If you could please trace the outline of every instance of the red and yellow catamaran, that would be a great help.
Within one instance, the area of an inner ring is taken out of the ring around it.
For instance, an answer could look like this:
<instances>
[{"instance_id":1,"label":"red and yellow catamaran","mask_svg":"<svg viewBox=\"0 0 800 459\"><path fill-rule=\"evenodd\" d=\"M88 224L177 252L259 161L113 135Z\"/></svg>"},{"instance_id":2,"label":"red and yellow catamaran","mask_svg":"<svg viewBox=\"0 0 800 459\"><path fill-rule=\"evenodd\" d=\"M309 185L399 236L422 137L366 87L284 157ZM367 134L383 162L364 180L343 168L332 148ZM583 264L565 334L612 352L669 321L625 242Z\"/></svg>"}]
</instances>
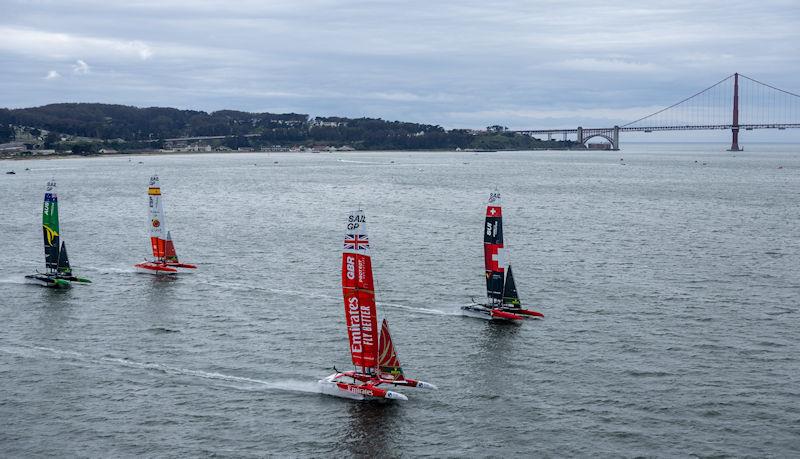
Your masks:
<instances>
[{"instance_id":1,"label":"red and yellow catamaran","mask_svg":"<svg viewBox=\"0 0 800 459\"><path fill-rule=\"evenodd\" d=\"M384 318L379 332L369 244L364 213L360 210L349 213L342 263L342 283L345 312L351 357L355 369L351 371L337 372L319 381L322 393L335 396L359 400L407 400L406 395L384 388L391 386L403 386L436 389L435 385L405 377L395 350L389 330L388 323Z\"/></svg>"},{"instance_id":2,"label":"red and yellow catamaran","mask_svg":"<svg viewBox=\"0 0 800 459\"><path fill-rule=\"evenodd\" d=\"M196 265L185 263L181 263L178 259L173 241L170 232L166 229L165 218L158 175L153 175L150 179L148 190L149 204L149 232L154 260L147 260L135 265L138 271L151 274L177 274L180 269L196 269Z\"/></svg>"},{"instance_id":3,"label":"red and yellow catamaran","mask_svg":"<svg viewBox=\"0 0 800 459\"><path fill-rule=\"evenodd\" d=\"M487 297L487 303L476 302L461 307L463 315L497 321L520 321L526 318L544 318L543 313L523 308L517 290L509 260L508 250L504 247L502 221L502 210L500 193L496 191L491 193L487 204L484 228L484 254Z\"/></svg>"}]
</instances>

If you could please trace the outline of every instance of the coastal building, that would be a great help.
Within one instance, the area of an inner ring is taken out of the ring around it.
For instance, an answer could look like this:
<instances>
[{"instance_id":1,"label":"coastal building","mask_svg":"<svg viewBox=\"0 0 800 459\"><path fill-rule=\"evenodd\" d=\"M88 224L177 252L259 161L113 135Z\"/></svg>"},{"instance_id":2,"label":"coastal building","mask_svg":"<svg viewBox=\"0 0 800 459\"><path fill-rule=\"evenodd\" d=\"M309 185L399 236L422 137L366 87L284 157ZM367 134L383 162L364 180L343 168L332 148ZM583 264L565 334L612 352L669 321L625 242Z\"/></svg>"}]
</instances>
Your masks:
<instances>
[{"instance_id":1,"label":"coastal building","mask_svg":"<svg viewBox=\"0 0 800 459\"><path fill-rule=\"evenodd\" d=\"M21 152L24 152L27 148L23 142L15 141L16 142L11 142L0 144L0 155L9 156L15 155Z\"/></svg>"}]
</instances>

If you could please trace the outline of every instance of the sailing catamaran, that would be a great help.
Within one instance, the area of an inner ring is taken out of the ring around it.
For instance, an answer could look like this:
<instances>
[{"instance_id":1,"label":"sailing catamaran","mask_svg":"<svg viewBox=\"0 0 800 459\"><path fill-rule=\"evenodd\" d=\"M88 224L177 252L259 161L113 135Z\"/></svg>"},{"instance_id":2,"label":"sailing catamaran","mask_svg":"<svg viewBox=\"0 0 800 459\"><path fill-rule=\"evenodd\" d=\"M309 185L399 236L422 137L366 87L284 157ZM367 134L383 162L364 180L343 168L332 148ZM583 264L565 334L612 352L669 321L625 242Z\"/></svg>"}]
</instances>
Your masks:
<instances>
[{"instance_id":1,"label":"sailing catamaran","mask_svg":"<svg viewBox=\"0 0 800 459\"><path fill-rule=\"evenodd\" d=\"M369 245L364 212L360 210L350 213L344 243L342 267L342 284L346 319L351 355L355 370L335 373L319 381L322 393L335 396L359 400L408 400L405 395L378 386L404 386L437 389L433 384L415 380L405 377L392 342L387 320L383 320L379 334L377 327L377 314Z\"/></svg>"},{"instance_id":2,"label":"sailing catamaran","mask_svg":"<svg viewBox=\"0 0 800 459\"><path fill-rule=\"evenodd\" d=\"M71 282L90 283L90 280L74 276L69 261L65 243L62 238L60 232L58 214L58 204L55 180L50 180L47 185L44 197L42 220L45 258L47 271L25 276L29 282L52 288L67 288L71 286Z\"/></svg>"},{"instance_id":3,"label":"sailing catamaran","mask_svg":"<svg viewBox=\"0 0 800 459\"><path fill-rule=\"evenodd\" d=\"M487 208L484 229L484 247L485 271L488 303L474 303L462 307L463 314L469 316L492 320L511 321L518 321L527 317L532 318L544 318L543 314L532 310L523 309L517 291L508 257L508 253L503 244L502 219L502 212L500 192L491 192Z\"/></svg>"},{"instance_id":4,"label":"sailing catamaran","mask_svg":"<svg viewBox=\"0 0 800 459\"><path fill-rule=\"evenodd\" d=\"M195 269L196 265L179 262L170 232L165 229L165 218L158 175L153 175L150 179L148 191L149 201L149 232L154 260L140 263L134 266L141 272L155 274L175 274L179 272L178 268Z\"/></svg>"}]
</instances>

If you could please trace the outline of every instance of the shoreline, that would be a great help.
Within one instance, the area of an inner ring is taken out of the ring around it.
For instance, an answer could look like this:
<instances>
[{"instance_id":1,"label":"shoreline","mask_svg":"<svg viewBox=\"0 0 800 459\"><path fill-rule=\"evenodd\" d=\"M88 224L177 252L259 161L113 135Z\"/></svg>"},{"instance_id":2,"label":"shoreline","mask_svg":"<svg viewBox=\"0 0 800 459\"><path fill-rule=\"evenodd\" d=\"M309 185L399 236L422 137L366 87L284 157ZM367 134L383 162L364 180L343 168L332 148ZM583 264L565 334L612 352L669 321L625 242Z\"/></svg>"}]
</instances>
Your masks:
<instances>
[{"instance_id":1,"label":"shoreline","mask_svg":"<svg viewBox=\"0 0 800 459\"><path fill-rule=\"evenodd\" d=\"M486 153L520 151L590 151L587 149L542 149L520 150L495 150L473 151L465 150L459 151L447 149L448 150L364 150L342 151L323 151L319 152L305 151L299 152L283 151L279 152L265 151L254 151L248 152L230 151L226 152L220 151L213 151L209 152L203 151L192 152L180 151L146 151L126 153L113 153L86 155L72 154L63 154L20 156L10 156L0 157L0 161L48 160L69 159L107 158L116 157L155 156L182 155L205 155L218 154L222 155L233 154L251 154L255 153L268 154L273 154L277 153L286 154L302 154L306 153L317 154L349 153L365 153L388 152L398 153L411 152L452 153Z\"/></svg>"}]
</instances>

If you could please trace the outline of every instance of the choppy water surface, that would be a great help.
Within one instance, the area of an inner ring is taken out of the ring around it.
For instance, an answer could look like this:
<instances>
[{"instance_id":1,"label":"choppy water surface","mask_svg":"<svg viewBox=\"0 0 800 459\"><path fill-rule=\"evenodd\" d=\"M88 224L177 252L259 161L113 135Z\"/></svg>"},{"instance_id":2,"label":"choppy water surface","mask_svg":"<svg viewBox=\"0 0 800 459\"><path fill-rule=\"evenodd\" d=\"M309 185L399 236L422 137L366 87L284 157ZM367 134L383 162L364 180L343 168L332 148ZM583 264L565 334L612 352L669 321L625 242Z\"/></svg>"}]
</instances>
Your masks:
<instances>
[{"instance_id":1,"label":"choppy water surface","mask_svg":"<svg viewBox=\"0 0 800 459\"><path fill-rule=\"evenodd\" d=\"M0 448L5 456L169 456L217 454L224 456L382 454L395 456L574 455L795 455L800 449L799 321L800 287L800 148L793 146L749 146L747 152L724 153L718 145L629 145L621 152L386 153L262 154L128 157L0 162L0 172L15 168L17 175L0 175ZM410 402L385 405L359 403L316 394L316 380L349 363L340 288L340 250L347 210L361 206L367 211L381 314L388 318L407 375L438 384L440 391L403 389ZM481 236L485 198L496 187L504 194L506 238L522 300L547 315L546 320L508 327L458 316L458 306L484 291ZM57 292L22 283L24 274L43 268L39 211L45 182L53 177L58 181L62 231L78 274L93 278L94 284ZM169 226L182 259L201 265L196 273L169 280L134 273L132 266L150 250L146 234L146 185L152 172L160 174Z\"/></svg>"}]
</instances>

